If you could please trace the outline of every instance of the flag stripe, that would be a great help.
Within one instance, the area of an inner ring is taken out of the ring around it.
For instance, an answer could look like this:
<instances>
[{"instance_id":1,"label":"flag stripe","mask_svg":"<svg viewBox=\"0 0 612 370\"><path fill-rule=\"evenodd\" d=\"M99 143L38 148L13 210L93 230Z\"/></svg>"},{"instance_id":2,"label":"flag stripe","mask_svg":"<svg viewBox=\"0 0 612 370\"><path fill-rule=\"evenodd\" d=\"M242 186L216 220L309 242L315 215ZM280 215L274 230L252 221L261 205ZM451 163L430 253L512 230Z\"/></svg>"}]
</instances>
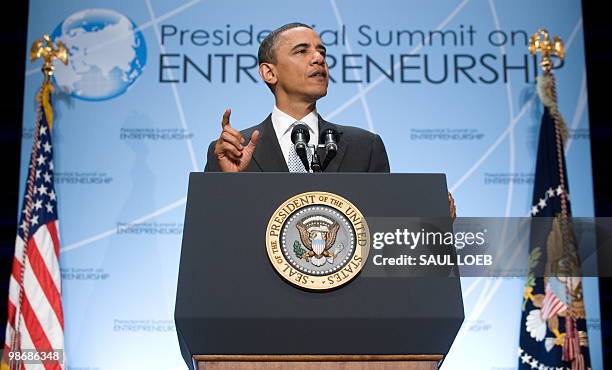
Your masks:
<instances>
[{"instance_id":1,"label":"flag stripe","mask_svg":"<svg viewBox=\"0 0 612 370\"><path fill-rule=\"evenodd\" d=\"M31 349L35 348L30 336L29 331L26 325L21 325L20 332L20 338L21 344L20 342L19 348L24 349ZM26 365L22 363L20 367L22 369L26 369ZM23 315L21 318L23 324L24 320ZM40 370L40 365L39 368Z\"/></svg>"},{"instance_id":2,"label":"flag stripe","mask_svg":"<svg viewBox=\"0 0 612 370\"><path fill-rule=\"evenodd\" d=\"M9 285L8 313L7 318L7 326L5 340L5 355L8 350L12 349L13 344L12 342L15 331L16 319L16 307L18 303L20 286L17 280L19 275L14 273L14 271L20 271L21 267L21 263L20 263L15 256L13 259L13 272L11 273ZM5 358L6 362L9 360Z\"/></svg>"},{"instance_id":3,"label":"flag stripe","mask_svg":"<svg viewBox=\"0 0 612 370\"><path fill-rule=\"evenodd\" d=\"M57 228L58 224L58 221L53 221L46 224L47 228L46 228L49 234L52 239L54 248L53 249L53 250L55 254L55 260L59 262L59 236ZM58 265L57 271L59 274L59 267Z\"/></svg>"},{"instance_id":4,"label":"flag stripe","mask_svg":"<svg viewBox=\"0 0 612 370\"><path fill-rule=\"evenodd\" d=\"M16 287L17 287L16 294L18 294L14 296L16 302L19 292L19 285L21 281L21 270L22 262L24 247L24 243L22 239L17 235L15 246L15 252L13 262L12 271L12 275L15 279Z\"/></svg>"},{"instance_id":5,"label":"flag stripe","mask_svg":"<svg viewBox=\"0 0 612 370\"><path fill-rule=\"evenodd\" d=\"M46 267L49 272L55 287L59 291L61 291L60 270L58 257L55 251L56 247L54 238L50 229L50 224L40 227L34 235L33 238L36 243L39 252ZM48 248L43 246L51 246L54 248Z\"/></svg>"},{"instance_id":6,"label":"flag stripe","mask_svg":"<svg viewBox=\"0 0 612 370\"><path fill-rule=\"evenodd\" d=\"M9 289L8 311L7 320L7 325L5 337L5 347L12 348L12 341L14 333L15 318L16 312L16 302L18 295L19 286L13 275L10 276Z\"/></svg>"},{"instance_id":7,"label":"flag stripe","mask_svg":"<svg viewBox=\"0 0 612 370\"><path fill-rule=\"evenodd\" d=\"M43 289L40 285L33 272L33 268L28 258L26 261L26 267L24 277L24 281L25 291L24 298L27 297L29 303L33 310L33 313L39 321L39 324L51 346L46 347L47 350L54 348L62 348L62 337L61 333L62 327L53 309L43 293ZM27 313L24 306L24 315ZM31 331L33 338L35 333Z\"/></svg>"},{"instance_id":8,"label":"flag stripe","mask_svg":"<svg viewBox=\"0 0 612 370\"><path fill-rule=\"evenodd\" d=\"M8 304L8 309L7 328L5 338L6 343L10 345L9 339L12 338L13 326L14 319L15 315L16 307L13 303L13 302L9 301Z\"/></svg>"},{"instance_id":9,"label":"flag stripe","mask_svg":"<svg viewBox=\"0 0 612 370\"><path fill-rule=\"evenodd\" d=\"M12 347L12 343L9 341L11 341L13 337L14 331L12 324L9 320L7 323L5 334L5 347L4 351L5 351L4 355L6 355L6 351L10 350Z\"/></svg>"},{"instance_id":10,"label":"flag stripe","mask_svg":"<svg viewBox=\"0 0 612 370\"><path fill-rule=\"evenodd\" d=\"M26 325L22 325L20 332L21 334L21 349L32 349L36 348L33 342L28 329ZM21 369L28 370L35 370L33 369L39 370L43 368L40 364L25 364L21 363ZM51 369L49 370L59 369L58 367L51 364L44 364L44 369ZM22 316L22 322L26 321Z\"/></svg>"},{"instance_id":11,"label":"flag stripe","mask_svg":"<svg viewBox=\"0 0 612 370\"><path fill-rule=\"evenodd\" d=\"M21 272L21 261L20 259L23 253L24 247L23 240L17 235L15 245L15 251L9 285L7 325L5 340L5 351L12 349L12 343L16 322L15 320L16 316L16 307L18 303L20 286L19 283Z\"/></svg>"},{"instance_id":12,"label":"flag stripe","mask_svg":"<svg viewBox=\"0 0 612 370\"><path fill-rule=\"evenodd\" d=\"M40 253L38 246L39 244L35 234L35 238L30 240L28 250L28 262L32 265L32 270L40 286L41 291L43 292L57 319L63 328L63 315L61 305L61 296L55 281L51 275L47 266L43 258ZM37 233L38 234L46 227L41 227ZM47 247L47 255L50 250ZM58 268L55 262L56 269Z\"/></svg>"},{"instance_id":13,"label":"flag stripe","mask_svg":"<svg viewBox=\"0 0 612 370\"><path fill-rule=\"evenodd\" d=\"M17 259L18 257L20 262L21 260L21 256L22 258L25 244L22 238L18 235L17 234L15 245L15 252L14 254Z\"/></svg>"},{"instance_id":14,"label":"flag stripe","mask_svg":"<svg viewBox=\"0 0 612 370\"><path fill-rule=\"evenodd\" d=\"M9 285L9 304L8 317L7 317L9 322L14 323L15 318L16 302L18 298L19 290L19 286L14 276L11 274Z\"/></svg>"},{"instance_id":15,"label":"flag stripe","mask_svg":"<svg viewBox=\"0 0 612 370\"><path fill-rule=\"evenodd\" d=\"M546 320L556 315L560 312L564 311L567 307L556 295L552 290L549 283L547 284L545 290L545 297L543 301L542 313L542 317Z\"/></svg>"},{"instance_id":16,"label":"flag stripe","mask_svg":"<svg viewBox=\"0 0 612 370\"><path fill-rule=\"evenodd\" d=\"M29 349L34 349L40 351L52 348L48 338L46 336L39 320L35 314L26 295L24 295L22 303L23 309L23 318L24 328L20 328L22 337L21 350ZM30 337L26 339L22 329L27 329ZM31 343L32 347L28 347Z\"/></svg>"}]
</instances>

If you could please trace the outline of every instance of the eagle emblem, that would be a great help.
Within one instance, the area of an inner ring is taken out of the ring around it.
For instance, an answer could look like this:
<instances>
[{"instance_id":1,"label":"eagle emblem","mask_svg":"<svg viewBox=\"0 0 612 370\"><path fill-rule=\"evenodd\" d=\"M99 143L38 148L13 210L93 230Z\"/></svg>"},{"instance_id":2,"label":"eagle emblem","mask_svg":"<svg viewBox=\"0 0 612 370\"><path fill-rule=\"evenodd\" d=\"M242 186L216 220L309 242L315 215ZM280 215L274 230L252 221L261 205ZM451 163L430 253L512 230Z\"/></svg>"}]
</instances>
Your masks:
<instances>
[{"instance_id":1,"label":"eagle emblem","mask_svg":"<svg viewBox=\"0 0 612 370\"><path fill-rule=\"evenodd\" d=\"M326 192L312 191L295 195L282 203L271 216L266 232L266 249L270 262L278 274L290 284L313 291L325 291L338 288L353 280L365 266L370 246L370 234L365 218L355 205L340 195Z\"/></svg>"},{"instance_id":2,"label":"eagle emblem","mask_svg":"<svg viewBox=\"0 0 612 370\"><path fill-rule=\"evenodd\" d=\"M342 242L332 250L330 250L334 245L340 226L337 222L327 217L320 215L305 217L296 224L302 244L306 247L307 251L300 257L316 266L321 266L327 263L333 263L334 259L343 248Z\"/></svg>"}]
</instances>

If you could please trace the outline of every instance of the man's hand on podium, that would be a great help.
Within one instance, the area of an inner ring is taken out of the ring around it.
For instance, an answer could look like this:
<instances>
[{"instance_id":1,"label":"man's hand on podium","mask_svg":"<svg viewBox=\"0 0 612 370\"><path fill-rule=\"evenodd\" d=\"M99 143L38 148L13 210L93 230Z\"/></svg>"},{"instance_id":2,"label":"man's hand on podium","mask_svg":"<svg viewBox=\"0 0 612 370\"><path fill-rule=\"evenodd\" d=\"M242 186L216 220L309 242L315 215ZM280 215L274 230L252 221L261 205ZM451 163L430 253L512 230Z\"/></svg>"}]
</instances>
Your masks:
<instances>
[{"instance_id":1,"label":"man's hand on podium","mask_svg":"<svg viewBox=\"0 0 612 370\"><path fill-rule=\"evenodd\" d=\"M231 127L229 119L231 114L231 109L227 108L223 115L222 124L222 132L215 145L214 152L220 168L224 172L240 172L246 169L250 162L259 137L259 131L255 129L249 142L246 146L243 145L245 140L240 132Z\"/></svg>"},{"instance_id":2,"label":"man's hand on podium","mask_svg":"<svg viewBox=\"0 0 612 370\"><path fill-rule=\"evenodd\" d=\"M455 220L456 216L456 208L454 199L451 194L452 193L448 192L448 198L450 210L450 214L453 221Z\"/></svg>"}]
</instances>

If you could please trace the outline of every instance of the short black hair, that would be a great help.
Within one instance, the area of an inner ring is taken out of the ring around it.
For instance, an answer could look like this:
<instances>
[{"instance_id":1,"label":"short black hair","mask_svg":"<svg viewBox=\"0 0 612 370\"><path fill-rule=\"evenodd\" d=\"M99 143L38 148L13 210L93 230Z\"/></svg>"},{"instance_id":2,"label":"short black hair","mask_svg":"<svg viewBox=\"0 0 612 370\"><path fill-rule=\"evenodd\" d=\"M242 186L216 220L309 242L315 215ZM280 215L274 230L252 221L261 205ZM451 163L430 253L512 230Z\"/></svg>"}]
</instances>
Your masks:
<instances>
[{"instance_id":1,"label":"short black hair","mask_svg":"<svg viewBox=\"0 0 612 370\"><path fill-rule=\"evenodd\" d=\"M267 63L276 63L276 48L278 44L281 34L289 29L298 28L305 27L303 28L314 29L310 26L302 23L296 22L286 24L276 29L266 36L266 37L261 43L258 50L258 64ZM269 88L273 91L273 87L266 82Z\"/></svg>"},{"instance_id":2,"label":"short black hair","mask_svg":"<svg viewBox=\"0 0 612 370\"><path fill-rule=\"evenodd\" d=\"M302 27L312 29L312 27L308 25L301 23L295 22L293 23L286 24L276 29L266 36L266 37L261 43L259 47L258 54L258 64L267 63L276 63L276 57L275 50L279 40L281 34L289 29L298 28Z\"/></svg>"}]
</instances>

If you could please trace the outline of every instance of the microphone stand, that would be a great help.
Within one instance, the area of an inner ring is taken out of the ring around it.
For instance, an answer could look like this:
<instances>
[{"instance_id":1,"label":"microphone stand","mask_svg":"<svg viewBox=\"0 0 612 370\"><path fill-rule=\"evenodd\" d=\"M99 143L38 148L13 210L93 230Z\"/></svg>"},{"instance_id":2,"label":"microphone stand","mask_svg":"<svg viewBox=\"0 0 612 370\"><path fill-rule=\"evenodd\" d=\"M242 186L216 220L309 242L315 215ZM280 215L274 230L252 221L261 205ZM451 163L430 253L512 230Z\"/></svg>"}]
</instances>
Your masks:
<instances>
[{"instance_id":1,"label":"microphone stand","mask_svg":"<svg viewBox=\"0 0 612 370\"><path fill-rule=\"evenodd\" d=\"M317 150L317 148L321 146L321 144L317 145L319 146L309 145L309 146L313 151L313 153L310 166L312 170L312 172L322 172L321 164Z\"/></svg>"},{"instance_id":2,"label":"microphone stand","mask_svg":"<svg viewBox=\"0 0 612 370\"><path fill-rule=\"evenodd\" d=\"M318 149L326 148L326 144L319 144L316 146L311 144L307 147L312 150L313 154L311 160L310 168L312 169L312 172L324 172L327 166L336 153L335 152L331 155L328 154L322 164L320 158L318 154Z\"/></svg>"}]
</instances>

